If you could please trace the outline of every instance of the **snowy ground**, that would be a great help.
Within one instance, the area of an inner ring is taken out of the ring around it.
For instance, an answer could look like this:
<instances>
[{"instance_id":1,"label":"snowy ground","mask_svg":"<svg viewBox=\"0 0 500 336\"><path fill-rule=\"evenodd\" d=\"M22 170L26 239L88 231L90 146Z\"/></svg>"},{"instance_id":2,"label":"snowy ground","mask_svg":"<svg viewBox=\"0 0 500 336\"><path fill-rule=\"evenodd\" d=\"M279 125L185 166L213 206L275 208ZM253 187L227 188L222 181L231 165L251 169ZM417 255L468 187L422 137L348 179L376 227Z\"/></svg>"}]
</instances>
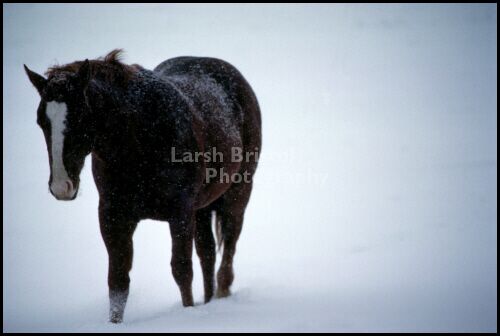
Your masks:
<instances>
[{"instance_id":1,"label":"snowy ground","mask_svg":"<svg viewBox=\"0 0 500 336\"><path fill-rule=\"evenodd\" d=\"M364 5L202 5L170 6L66 5L3 5L3 99L3 331L497 331L497 5L368 6ZM80 196L73 202L57 202L48 192L49 166L43 137L35 122L38 96L23 73L22 63L41 73L51 64L99 56L118 46L128 51L126 61L152 68L165 59L181 55L217 56L236 65L253 85L261 104L263 115L263 153L236 258L234 296L204 305L200 269L195 267L194 291L198 306L182 309L178 292L170 273L170 237L167 223L148 221L141 222L134 238L135 254L130 297L123 326L107 324L107 258L97 224L97 195L87 160L82 176Z\"/></svg>"}]
</instances>

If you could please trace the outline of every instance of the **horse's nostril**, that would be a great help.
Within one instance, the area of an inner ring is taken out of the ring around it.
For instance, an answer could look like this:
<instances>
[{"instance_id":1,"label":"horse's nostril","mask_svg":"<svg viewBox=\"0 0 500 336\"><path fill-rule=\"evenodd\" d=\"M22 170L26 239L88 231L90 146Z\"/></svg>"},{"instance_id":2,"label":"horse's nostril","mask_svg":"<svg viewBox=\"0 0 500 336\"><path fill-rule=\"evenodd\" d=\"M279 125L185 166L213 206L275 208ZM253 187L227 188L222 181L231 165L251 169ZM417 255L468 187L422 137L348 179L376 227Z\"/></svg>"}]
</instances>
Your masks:
<instances>
[{"instance_id":1,"label":"horse's nostril","mask_svg":"<svg viewBox=\"0 0 500 336\"><path fill-rule=\"evenodd\" d=\"M66 182L67 192L70 193L73 191L73 184L71 180L67 180Z\"/></svg>"}]
</instances>

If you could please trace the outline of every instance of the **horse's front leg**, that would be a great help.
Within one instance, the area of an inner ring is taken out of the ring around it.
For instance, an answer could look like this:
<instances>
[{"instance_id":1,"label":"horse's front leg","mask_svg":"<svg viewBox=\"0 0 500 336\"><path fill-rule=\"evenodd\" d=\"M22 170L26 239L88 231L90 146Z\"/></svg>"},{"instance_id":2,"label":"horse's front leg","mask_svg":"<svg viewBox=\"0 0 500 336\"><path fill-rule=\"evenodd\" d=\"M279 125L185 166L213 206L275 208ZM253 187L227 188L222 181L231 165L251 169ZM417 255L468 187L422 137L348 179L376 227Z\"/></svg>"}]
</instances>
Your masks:
<instances>
[{"instance_id":1,"label":"horse's front leg","mask_svg":"<svg viewBox=\"0 0 500 336\"><path fill-rule=\"evenodd\" d=\"M192 290L193 269L192 268L192 258L194 231L193 211L186 210L172 217L172 218L169 222L172 240L172 251L171 264L173 276L180 290L183 304L185 307L194 305Z\"/></svg>"},{"instance_id":2,"label":"horse's front leg","mask_svg":"<svg viewBox=\"0 0 500 336\"><path fill-rule=\"evenodd\" d=\"M130 282L129 273L132 267L133 251L133 246L132 237L138 221L134 220L125 216L122 211L113 210L112 207L100 205L99 210L100 227L102 236L106 246L109 258L108 275L109 296L110 302L109 318L111 323L120 323L123 319L123 315L129 291L129 284Z\"/></svg>"}]
</instances>

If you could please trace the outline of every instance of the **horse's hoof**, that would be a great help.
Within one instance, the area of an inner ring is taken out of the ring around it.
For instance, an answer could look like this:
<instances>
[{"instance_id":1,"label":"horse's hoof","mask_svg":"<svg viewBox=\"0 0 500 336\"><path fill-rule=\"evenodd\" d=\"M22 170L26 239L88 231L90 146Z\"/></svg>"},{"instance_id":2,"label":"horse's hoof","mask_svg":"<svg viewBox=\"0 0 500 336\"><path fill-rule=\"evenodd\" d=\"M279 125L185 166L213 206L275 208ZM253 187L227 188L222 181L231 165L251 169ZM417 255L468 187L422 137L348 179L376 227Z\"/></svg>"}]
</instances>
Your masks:
<instances>
[{"instance_id":1,"label":"horse's hoof","mask_svg":"<svg viewBox=\"0 0 500 336\"><path fill-rule=\"evenodd\" d=\"M108 321L114 324L117 324L122 323L123 319L123 316L119 314L115 313L111 313L110 320Z\"/></svg>"},{"instance_id":2,"label":"horse's hoof","mask_svg":"<svg viewBox=\"0 0 500 336\"><path fill-rule=\"evenodd\" d=\"M194 306L194 301L192 297L192 296L184 298L183 299L183 306L186 307L190 307Z\"/></svg>"},{"instance_id":3,"label":"horse's hoof","mask_svg":"<svg viewBox=\"0 0 500 336\"><path fill-rule=\"evenodd\" d=\"M217 289L216 298L223 298L227 297L231 295L231 293L230 289L221 289L219 288Z\"/></svg>"}]
</instances>

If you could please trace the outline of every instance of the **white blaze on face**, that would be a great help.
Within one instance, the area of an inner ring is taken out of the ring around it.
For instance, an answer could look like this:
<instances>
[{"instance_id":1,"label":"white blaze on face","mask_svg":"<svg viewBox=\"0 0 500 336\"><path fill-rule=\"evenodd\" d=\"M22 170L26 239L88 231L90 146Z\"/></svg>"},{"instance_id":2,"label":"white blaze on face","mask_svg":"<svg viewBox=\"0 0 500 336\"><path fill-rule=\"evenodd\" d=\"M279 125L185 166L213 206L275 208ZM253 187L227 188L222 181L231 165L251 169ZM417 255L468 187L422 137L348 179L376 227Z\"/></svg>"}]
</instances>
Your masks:
<instances>
[{"instance_id":1,"label":"white blaze on face","mask_svg":"<svg viewBox=\"0 0 500 336\"><path fill-rule=\"evenodd\" d=\"M46 109L46 113L51 125L51 142L52 164L52 181L50 187L51 191L57 196L64 199L69 199L73 197L75 192L71 180L68 175L63 163L63 156L64 134L67 111L67 104L52 101L47 103Z\"/></svg>"}]
</instances>

